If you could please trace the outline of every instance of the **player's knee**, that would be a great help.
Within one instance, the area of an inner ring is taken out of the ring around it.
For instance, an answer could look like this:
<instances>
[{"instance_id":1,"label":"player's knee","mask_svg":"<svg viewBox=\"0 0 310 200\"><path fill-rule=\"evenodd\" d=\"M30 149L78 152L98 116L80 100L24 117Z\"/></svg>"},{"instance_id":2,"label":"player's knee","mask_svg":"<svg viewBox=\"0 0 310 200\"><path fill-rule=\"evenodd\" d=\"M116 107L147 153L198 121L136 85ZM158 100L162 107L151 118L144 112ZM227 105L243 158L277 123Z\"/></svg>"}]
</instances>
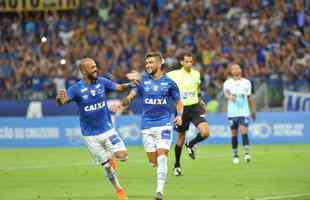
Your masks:
<instances>
[{"instance_id":1,"label":"player's knee","mask_svg":"<svg viewBox=\"0 0 310 200\"><path fill-rule=\"evenodd\" d=\"M152 167L156 167L157 165L157 160L155 156L153 157L149 157L148 160L150 166Z\"/></svg>"},{"instance_id":2,"label":"player's knee","mask_svg":"<svg viewBox=\"0 0 310 200\"><path fill-rule=\"evenodd\" d=\"M238 131L234 129L232 129L231 132L232 136L236 137L237 135L238 137Z\"/></svg>"},{"instance_id":3,"label":"player's knee","mask_svg":"<svg viewBox=\"0 0 310 200\"><path fill-rule=\"evenodd\" d=\"M240 126L240 133L244 135L245 134L247 134L248 130L248 128L243 126Z\"/></svg>"},{"instance_id":4,"label":"player's knee","mask_svg":"<svg viewBox=\"0 0 310 200\"><path fill-rule=\"evenodd\" d=\"M157 162L151 161L149 161L149 165L152 167L157 167Z\"/></svg>"},{"instance_id":5,"label":"player's knee","mask_svg":"<svg viewBox=\"0 0 310 200\"><path fill-rule=\"evenodd\" d=\"M207 138L209 137L209 132L208 127L203 127L200 129L200 133L202 137Z\"/></svg>"},{"instance_id":6,"label":"player's knee","mask_svg":"<svg viewBox=\"0 0 310 200\"><path fill-rule=\"evenodd\" d=\"M199 124L198 127L200 134L202 137L207 138L209 137L209 131L208 124L205 122L203 122Z\"/></svg>"},{"instance_id":7,"label":"player's knee","mask_svg":"<svg viewBox=\"0 0 310 200\"><path fill-rule=\"evenodd\" d=\"M158 157L162 155L168 156L169 150L167 149L161 148L157 150L157 155L156 160L157 158Z\"/></svg>"},{"instance_id":8,"label":"player's knee","mask_svg":"<svg viewBox=\"0 0 310 200\"><path fill-rule=\"evenodd\" d=\"M121 151L116 153L115 154L115 158L118 160L122 161L126 161L128 158L128 152L126 151Z\"/></svg>"}]
</instances>

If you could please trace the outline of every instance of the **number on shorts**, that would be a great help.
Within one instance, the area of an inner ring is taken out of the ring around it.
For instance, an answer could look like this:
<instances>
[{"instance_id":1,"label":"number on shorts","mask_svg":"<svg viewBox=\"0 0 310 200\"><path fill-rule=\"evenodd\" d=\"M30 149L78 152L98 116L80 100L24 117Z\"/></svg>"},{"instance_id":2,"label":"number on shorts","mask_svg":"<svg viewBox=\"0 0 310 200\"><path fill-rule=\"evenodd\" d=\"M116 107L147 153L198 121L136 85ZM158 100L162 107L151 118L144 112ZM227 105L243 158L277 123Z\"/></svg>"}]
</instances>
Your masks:
<instances>
[{"instance_id":1,"label":"number on shorts","mask_svg":"<svg viewBox=\"0 0 310 200\"><path fill-rule=\"evenodd\" d=\"M111 140L112 145L114 145L120 142L121 141L119 137L116 135L111 135L113 136L109 137L110 142Z\"/></svg>"},{"instance_id":2,"label":"number on shorts","mask_svg":"<svg viewBox=\"0 0 310 200\"><path fill-rule=\"evenodd\" d=\"M161 138L163 139L167 139L168 141L171 137L171 131L169 130L163 130L161 133Z\"/></svg>"}]
</instances>

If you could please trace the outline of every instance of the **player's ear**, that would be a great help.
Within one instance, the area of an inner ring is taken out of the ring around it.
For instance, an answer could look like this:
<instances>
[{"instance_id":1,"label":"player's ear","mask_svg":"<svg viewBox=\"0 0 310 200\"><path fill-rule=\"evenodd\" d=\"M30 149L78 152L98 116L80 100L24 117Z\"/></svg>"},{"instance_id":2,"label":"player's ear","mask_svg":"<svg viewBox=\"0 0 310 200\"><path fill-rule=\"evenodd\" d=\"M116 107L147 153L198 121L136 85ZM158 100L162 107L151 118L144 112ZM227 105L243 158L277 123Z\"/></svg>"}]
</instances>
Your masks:
<instances>
[{"instance_id":1,"label":"player's ear","mask_svg":"<svg viewBox=\"0 0 310 200\"><path fill-rule=\"evenodd\" d=\"M80 71L84 76L86 74L85 70L81 65L80 67Z\"/></svg>"},{"instance_id":2,"label":"player's ear","mask_svg":"<svg viewBox=\"0 0 310 200\"><path fill-rule=\"evenodd\" d=\"M182 59L180 62L181 66L184 66L184 61Z\"/></svg>"}]
</instances>

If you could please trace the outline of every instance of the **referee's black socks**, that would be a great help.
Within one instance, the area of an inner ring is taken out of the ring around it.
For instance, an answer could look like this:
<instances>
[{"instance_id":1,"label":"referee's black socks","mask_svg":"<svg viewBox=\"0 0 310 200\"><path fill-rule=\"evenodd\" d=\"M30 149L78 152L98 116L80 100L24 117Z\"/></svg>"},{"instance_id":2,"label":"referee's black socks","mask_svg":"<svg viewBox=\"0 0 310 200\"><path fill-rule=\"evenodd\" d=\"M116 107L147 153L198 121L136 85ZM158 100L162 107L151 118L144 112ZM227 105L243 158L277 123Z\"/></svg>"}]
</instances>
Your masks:
<instances>
[{"instance_id":1,"label":"referee's black socks","mask_svg":"<svg viewBox=\"0 0 310 200\"><path fill-rule=\"evenodd\" d=\"M174 167L180 167L180 161L182 150L182 146L176 145L175 146L175 162Z\"/></svg>"},{"instance_id":2,"label":"referee's black socks","mask_svg":"<svg viewBox=\"0 0 310 200\"><path fill-rule=\"evenodd\" d=\"M188 144L189 147L191 148L197 144L198 143L204 140L205 139L207 138L200 135L202 134L198 133L195 138L192 139Z\"/></svg>"}]
</instances>

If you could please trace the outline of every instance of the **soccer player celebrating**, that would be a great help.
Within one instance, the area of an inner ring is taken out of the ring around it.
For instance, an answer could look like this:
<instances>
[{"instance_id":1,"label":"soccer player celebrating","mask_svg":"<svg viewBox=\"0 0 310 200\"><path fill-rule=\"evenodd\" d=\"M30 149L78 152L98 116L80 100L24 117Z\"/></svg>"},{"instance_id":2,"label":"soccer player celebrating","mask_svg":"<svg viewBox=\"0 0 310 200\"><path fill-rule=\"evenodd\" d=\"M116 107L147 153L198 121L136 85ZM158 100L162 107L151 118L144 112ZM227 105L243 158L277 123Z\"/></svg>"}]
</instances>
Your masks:
<instances>
[{"instance_id":1,"label":"soccer player celebrating","mask_svg":"<svg viewBox=\"0 0 310 200\"><path fill-rule=\"evenodd\" d=\"M209 134L208 124L204 116L205 114L204 102L200 98L200 84L201 86L200 72L192 68L194 63L194 59L192 53L184 53L180 56L179 60L182 67L181 69L172 71L166 75L176 82L180 90L182 101L184 105L184 112L182 116L182 125L175 128L177 129L178 135L175 147L175 154L174 175L178 176L182 175L180 160L181 157L183 144L185 143L185 134L189 127L191 122L199 129L199 133L192 140L185 144L187 150L189 155L193 159L195 159L195 155L194 146L200 142L208 138Z\"/></svg>"},{"instance_id":2,"label":"soccer player celebrating","mask_svg":"<svg viewBox=\"0 0 310 200\"><path fill-rule=\"evenodd\" d=\"M168 101L172 100L176 102L176 110L177 114L175 118L175 124L179 126L182 124L183 105L180 99L180 94L177 86L175 82L163 74L161 67L163 63L163 58L159 52L151 52L146 55L144 60L145 64L145 71L148 73L139 79L140 83L137 88L131 91L127 97L123 99L122 106L126 108L136 95L141 95L143 100L143 105L142 121L141 125L143 141L145 150L147 153L148 160L151 166L157 166L157 187L155 195L155 200L162 200L164 187L167 177L167 160L168 154L172 141L173 126L171 122L172 113L169 109Z\"/></svg>"},{"instance_id":3,"label":"soccer player celebrating","mask_svg":"<svg viewBox=\"0 0 310 200\"><path fill-rule=\"evenodd\" d=\"M96 64L92 58L84 58L79 63L79 67L84 79L79 81L68 89L68 91L62 89L57 95L56 100L60 106L73 101L78 105L79 110L81 131L87 146L96 163L101 164L104 168L105 175L116 190L116 193L119 200L123 200L127 199L124 189L121 186L116 175L116 173L111 164L112 159L123 161L127 160L128 153L124 143L114 128L111 119L110 112L107 107L106 90L123 91L128 88L131 88L132 84L129 83L125 84L117 84L105 78L98 76L98 70Z\"/></svg>"},{"instance_id":4,"label":"soccer player celebrating","mask_svg":"<svg viewBox=\"0 0 310 200\"><path fill-rule=\"evenodd\" d=\"M255 104L252 97L251 93L252 87L250 81L242 77L242 72L240 66L237 64L232 64L229 69L230 70L231 78L227 79L224 83L224 93L225 97L228 101L228 105L227 114L232 135L231 139L233 155L233 164L239 164L240 162L238 155L238 131L240 130L242 137L245 154L244 157L245 162L250 162L251 159L250 154L250 144L248 134L249 117L250 113L254 121L256 119Z\"/></svg>"}]
</instances>

